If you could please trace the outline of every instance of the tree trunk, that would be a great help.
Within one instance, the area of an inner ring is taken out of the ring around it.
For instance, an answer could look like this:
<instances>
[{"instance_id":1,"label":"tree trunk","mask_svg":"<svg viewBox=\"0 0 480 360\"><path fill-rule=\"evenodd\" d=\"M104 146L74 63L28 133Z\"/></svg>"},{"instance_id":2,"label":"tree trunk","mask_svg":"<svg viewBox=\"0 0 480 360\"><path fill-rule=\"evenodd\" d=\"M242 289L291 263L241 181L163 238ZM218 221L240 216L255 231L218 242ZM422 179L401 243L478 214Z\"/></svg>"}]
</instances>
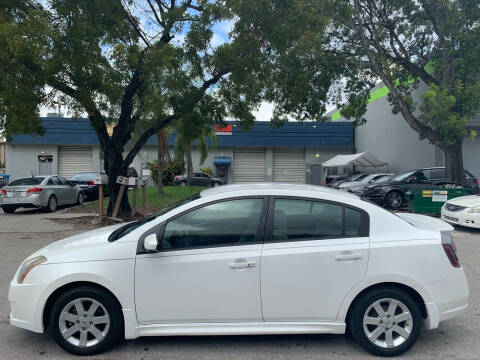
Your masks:
<instances>
[{"instance_id":1,"label":"tree trunk","mask_svg":"<svg viewBox=\"0 0 480 360\"><path fill-rule=\"evenodd\" d=\"M120 185L116 182L118 176L127 176L127 172L129 164L124 162L122 154L117 152L114 148L110 148L107 154L105 154L105 160L104 168L109 177L110 195L107 211L107 215L111 217L120 189ZM130 214L131 208L128 199L127 192L125 192L121 202L119 214L126 213Z\"/></svg>"},{"instance_id":2,"label":"tree trunk","mask_svg":"<svg viewBox=\"0 0 480 360\"><path fill-rule=\"evenodd\" d=\"M191 186L192 172L192 163L191 148L189 145L185 152L187 164L187 186Z\"/></svg>"},{"instance_id":3,"label":"tree trunk","mask_svg":"<svg viewBox=\"0 0 480 360\"><path fill-rule=\"evenodd\" d=\"M451 146L447 146L443 148L445 154L445 158L446 176L447 181L465 185L466 182L465 177L463 165L463 151L462 147L463 143L463 140L460 141Z\"/></svg>"},{"instance_id":4,"label":"tree trunk","mask_svg":"<svg viewBox=\"0 0 480 360\"><path fill-rule=\"evenodd\" d=\"M159 130L157 133L157 159L158 163L157 172L157 188L158 194L162 194L164 193L163 188L163 152L163 130Z\"/></svg>"}]
</instances>

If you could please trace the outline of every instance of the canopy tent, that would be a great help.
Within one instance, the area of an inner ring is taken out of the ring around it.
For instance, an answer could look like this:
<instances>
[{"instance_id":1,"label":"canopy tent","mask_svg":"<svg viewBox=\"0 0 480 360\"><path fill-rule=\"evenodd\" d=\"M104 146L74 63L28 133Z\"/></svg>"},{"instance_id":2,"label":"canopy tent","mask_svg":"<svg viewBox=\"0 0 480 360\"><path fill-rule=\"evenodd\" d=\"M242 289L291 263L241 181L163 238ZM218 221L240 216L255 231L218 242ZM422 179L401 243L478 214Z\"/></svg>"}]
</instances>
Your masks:
<instances>
[{"instance_id":1,"label":"canopy tent","mask_svg":"<svg viewBox=\"0 0 480 360\"><path fill-rule=\"evenodd\" d=\"M338 155L321 164L326 168L333 167L346 167L351 165L356 166L367 167L371 167L378 168L376 167L387 166L388 168L388 163L382 161L378 159L367 151L360 153L356 154L344 155Z\"/></svg>"}]
</instances>

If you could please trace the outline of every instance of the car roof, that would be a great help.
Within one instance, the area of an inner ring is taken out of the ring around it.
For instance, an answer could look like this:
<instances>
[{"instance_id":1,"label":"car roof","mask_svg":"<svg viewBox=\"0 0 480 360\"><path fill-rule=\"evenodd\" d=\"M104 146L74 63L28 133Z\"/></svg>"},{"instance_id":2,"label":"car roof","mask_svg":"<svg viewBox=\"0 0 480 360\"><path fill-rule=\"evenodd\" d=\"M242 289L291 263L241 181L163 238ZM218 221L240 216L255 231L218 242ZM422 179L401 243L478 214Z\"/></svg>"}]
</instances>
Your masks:
<instances>
[{"instance_id":1,"label":"car roof","mask_svg":"<svg viewBox=\"0 0 480 360\"><path fill-rule=\"evenodd\" d=\"M358 196L347 192L326 187L306 184L282 183L265 182L263 183L246 183L225 185L204 190L200 194L201 198L230 192L245 191L272 190L280 190L303 191L311 191L339 195L351 198L358 198Z\"/></svg>"}]
</instances>

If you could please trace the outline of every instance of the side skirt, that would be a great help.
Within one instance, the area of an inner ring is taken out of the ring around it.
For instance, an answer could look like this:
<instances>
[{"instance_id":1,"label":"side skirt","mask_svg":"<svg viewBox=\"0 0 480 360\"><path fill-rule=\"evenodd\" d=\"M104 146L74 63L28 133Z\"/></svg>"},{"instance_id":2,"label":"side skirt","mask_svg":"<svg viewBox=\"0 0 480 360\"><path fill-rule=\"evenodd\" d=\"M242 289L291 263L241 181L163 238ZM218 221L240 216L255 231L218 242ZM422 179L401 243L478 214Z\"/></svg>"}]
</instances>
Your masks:
<instances>
[{"instance_id":1,"label":"side skirt","mask_svg":"<svg viewBox=\"0 0 480 360\"><path fill-rule=\"evenodd\" d=\"M345 333L346 323L325 322L252 322L250 323L209 323L165 324L138 325L136 329L136 337L147 336L180 336L184 335L188 336L205 335L244 335L267 334L321 334L325 333L334 334L341 334Z\"/></svg>"}]
</instances>

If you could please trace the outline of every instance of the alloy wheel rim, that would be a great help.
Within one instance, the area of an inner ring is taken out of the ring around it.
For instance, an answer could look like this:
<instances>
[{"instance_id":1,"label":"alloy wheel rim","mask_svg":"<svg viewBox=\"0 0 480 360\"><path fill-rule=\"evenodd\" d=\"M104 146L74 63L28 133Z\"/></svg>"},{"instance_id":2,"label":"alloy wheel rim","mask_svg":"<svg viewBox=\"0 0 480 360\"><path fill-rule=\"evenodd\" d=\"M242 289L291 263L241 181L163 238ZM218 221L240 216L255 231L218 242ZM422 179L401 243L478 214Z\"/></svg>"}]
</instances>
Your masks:
<instances>
[{"instance_id":1,"label":"alloy wheel rim","mask_svg":"<svg viewBox=\"0 0 480 360\"><path fill-rule=\"evenodd\" d=\"M387 298L376 301L366 309L363 319L363 328L367 339L375 345L382 348L394 348L403 344L410 337L413 327L413 318L407 306L397 299Z\"/></svg>"},{"instance_id":2,"label":"alloy wheel rim","mask_svg":"<svg viewBox=\"0 0 480 360\"><path fill-rule=\"evenodd\" d=\"M94 346L104 340L108 333L110 325L110 317L104 306L97 300L89 298L79 298L68 303L62 310L59 317L59 329L62 336L67 342L75 346L84 348Z\"/></svg>"},{"instance_id":3,"label":"alloy wheel rim","mask_svg":"<svg viewBox=\"0 0 480 360\"><path fill-rule=\"evenodd\" d=\"M51 198L49 204L51 210L54 211L56 208L56 200L53 198Z\"/></svg>"},{"instance_id":4,"label":"alloy wheel rim","mask_svg":"<svg viewBox=\"0 0 480 360\"><path fill-rule=\"evenodd\" d=\"M401 204L401 197L400 195L396 193L392 193L390 196L390 202L392 207L396 208L400 206Z\"/></svg>"},{"instance_id":5,"label":"alloy wheel rim","mask_svg":"<svg viewBox=\"0 0 480 360\"><path fill-rule=\"evenodd\" d=\"M84 198L82 194L79 194L79 202L78 200L79 204L83 204Z\"/></svg>"}]
</instances>

